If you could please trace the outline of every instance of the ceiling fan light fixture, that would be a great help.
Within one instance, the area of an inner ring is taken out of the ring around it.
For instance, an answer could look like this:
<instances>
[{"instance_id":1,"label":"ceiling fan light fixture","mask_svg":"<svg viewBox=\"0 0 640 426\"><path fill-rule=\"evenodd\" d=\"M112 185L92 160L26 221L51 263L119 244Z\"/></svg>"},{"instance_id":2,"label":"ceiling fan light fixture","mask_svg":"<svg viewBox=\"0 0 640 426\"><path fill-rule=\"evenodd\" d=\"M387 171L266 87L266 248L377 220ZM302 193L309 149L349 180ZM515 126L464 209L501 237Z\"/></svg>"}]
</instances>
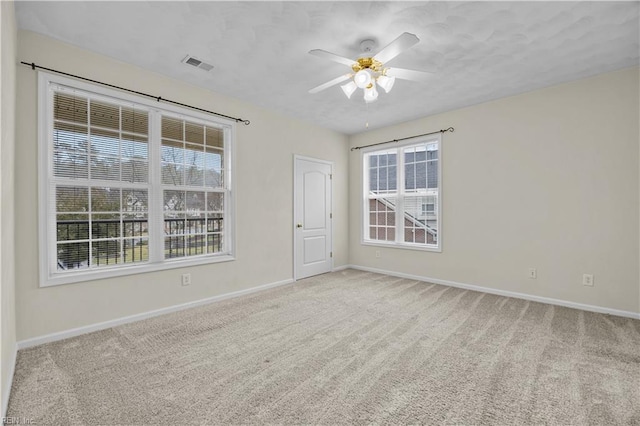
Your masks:
<instances>
[{"instance_id":1,"label":"ceiling fan light fixture","mask_svg":"<svg viewBox=\"0 0 640 426\"><path fill-rule=\"evenodd\" d=\"M350 81L350 82L346 84L341 86L341 88L347 97L348 98L350 99L351 95L356 91L358 87L354 81Z\"/></svg>"},{"instance_id":2,"label":"ceiling fan light fixture","mask_svg":"<svg viewBox=\"0 0 640 426\"><path fill-rule=\"evenodd\" d=\"M378 97L378 90L377 92L375 81L373 81L370 88L366 88L364 91L364 99L366 103L370 103L375 101Z\"/></svg>"},{"instance_id":3,"label":"ceiling fan light fixture","mask_svg":"<svg viewBox=\"0 0 640 426\"><path fill-rule=\"evenodd\" d=\"M384 89L386 93L390 92L395 82L395 77L389 77L385 75L382 75L377 78L377 81L378 85Z\"/></svg>"},{"instance_id":4,"label":"ceiling fan light fixture","mask_svg":"<svg viewBox=\"0 0 640 426\"><path fill-rule=\"evenodd\" d=\"M362 69L356 73L354 77L354 81L357 87L364 89L370 84L371 84L372 80L371 74L369 73L367 69Z\"/></svg>"}]
</instances>

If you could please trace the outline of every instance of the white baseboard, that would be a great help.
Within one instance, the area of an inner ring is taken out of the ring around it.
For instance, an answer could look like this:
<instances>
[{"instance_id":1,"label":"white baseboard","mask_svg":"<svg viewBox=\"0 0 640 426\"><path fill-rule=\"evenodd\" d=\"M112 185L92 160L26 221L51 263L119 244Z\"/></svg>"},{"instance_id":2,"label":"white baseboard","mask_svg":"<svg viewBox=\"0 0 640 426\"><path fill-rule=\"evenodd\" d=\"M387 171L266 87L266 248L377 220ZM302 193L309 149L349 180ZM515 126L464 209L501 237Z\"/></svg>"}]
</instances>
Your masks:
<instances>
[{"instance_id":1,"label":"white baseboard","mask_svg":"<svg viewBox=\"0 0 640 426\"><path fill-rule=\"evenodd\" d=\"M333 268L331 272L335 272L342 271L353 267L350 265L343 265L341 266L340 266Z\"/></svg>"},{"instance_id":2,"label":"white baseboard","mask_svg":"<svg viewBox=\"0 0 640 426\"><path fill-rule=\"evenodd\" d=\"M293 283L294 279L288 279L251 288L182 304L172 306L116 319L19 341L17 345L17 350L23 349L117 326L165 314L245 295L288 284ZM357 265L343 265L331 270L334 272L341 271L349 268L353 269L422 281L492 294L544 303L595 312L631 318L640 319L640 313L619 310L544 297L457 282L368 267ZM8 398L7 394L7 400L2 402L4 411ZM15 350L14 355L13 365L15 365Z\"/></svg>"},{"instance_id":3,"label":"white baseboard","mask_svg":"<svg viewBox=\"0 0 640 426\"><path fill-rule=\"evenodd\" d=\"M178 311L212 303L253 293L288 284L293 283L293 279L289 279L280 281L225 294L167 307L155 310L98 323L58 332L19 341L16 346L18 350L32 347L81 335L92 332L106 329L121 325Z\"/></svg>"},{"instance_id":4,"label":"white baseboard","mask_svg":"<svg viewBox=\"0 0 640 426\"><path fill-rule=\"evenodd\" d=\"M9 364L10 368L9 373L7 376L6 382L1 384L2 388L2 400L1 415L3 419L6 417L10 395L15 369L17 358L17 345L14 344L14 346Z\"/></svg>"},{"instance_id":5,"label":"white baseboard","mask_svg":"<svg viewBox=\"0 0 640 426\"><path fill-rule=\"evenodd\" d=\"M640 313L619 310L597 306L584 304L562 300L503 290L439 279L385 270L356 265L349 265L344 268L348 268L398 277L410 279L459 288L503 296L508 297L521 299L565 307L606 314L637 319L640 319Z\"/></svg>"}]
</instances>

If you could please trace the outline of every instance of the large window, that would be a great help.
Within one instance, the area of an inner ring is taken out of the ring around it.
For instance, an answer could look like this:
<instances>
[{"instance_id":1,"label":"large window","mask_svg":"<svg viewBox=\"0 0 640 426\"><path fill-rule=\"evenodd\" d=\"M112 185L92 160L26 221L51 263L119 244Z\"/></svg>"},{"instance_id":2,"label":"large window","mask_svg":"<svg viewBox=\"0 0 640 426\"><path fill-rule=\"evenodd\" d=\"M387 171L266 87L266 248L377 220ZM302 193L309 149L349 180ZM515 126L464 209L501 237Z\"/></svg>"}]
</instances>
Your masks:
<instances>
[{"instance_id":1,"label":"large window","mask_svg":"<svg viewBox=\"0 0 640 426\"><path fill-rule=\"evenodd\" d=\"M441 174L439 164L440 137L430 139L415 141L402 146L364 151L362 159L364 188L363 243L367 244L386 245L440 251L440 188Z\"/></svg>"},{"instance_id":2,"label":"large window","mask_svg":"<svg viewBox=\"0 0 640 426\"><path fill-rule=\"evenodd\" d=\"M143 99L43 73L40 77L40 208L42 285L46 286L126 274L233 259L233 220L231 206L231 151L233 123L175 108L161 108Z\"/></svg>"}]
</instances>

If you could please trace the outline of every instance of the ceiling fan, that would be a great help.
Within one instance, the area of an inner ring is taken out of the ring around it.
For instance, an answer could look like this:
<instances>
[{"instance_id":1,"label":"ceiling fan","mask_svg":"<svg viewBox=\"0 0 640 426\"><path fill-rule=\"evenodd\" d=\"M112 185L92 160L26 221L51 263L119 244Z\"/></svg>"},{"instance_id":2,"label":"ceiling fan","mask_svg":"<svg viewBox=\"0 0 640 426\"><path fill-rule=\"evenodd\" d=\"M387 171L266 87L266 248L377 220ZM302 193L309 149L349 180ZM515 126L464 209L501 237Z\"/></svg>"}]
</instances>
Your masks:
<instances>
[{"instance_id":1,"label":"ceiling fan","mask_svg":"<svg viewBox=\"0 0 640 426\"><path fill-rule=\"evenodd\" d=\"M360 45L363 52L359 58L354 60L347 58L319 49L308 51L312 55L324 58L349 66L352 72L340 76L310 90L309 93L314 94L345 81L350 80L347 84L340 86L348 98L359 88L364 89L364 99L367 103L375 101L378 97L377 85L388 93L392 88L396 78L415 81L426 81L429 76L427 72L390 67L384 65L407 49L418 43L419 39L416 35L406 32L398 37L376 54L370 57L370 53L375 46L374 40L363 40Z\"/></svg>"}]
</instances>

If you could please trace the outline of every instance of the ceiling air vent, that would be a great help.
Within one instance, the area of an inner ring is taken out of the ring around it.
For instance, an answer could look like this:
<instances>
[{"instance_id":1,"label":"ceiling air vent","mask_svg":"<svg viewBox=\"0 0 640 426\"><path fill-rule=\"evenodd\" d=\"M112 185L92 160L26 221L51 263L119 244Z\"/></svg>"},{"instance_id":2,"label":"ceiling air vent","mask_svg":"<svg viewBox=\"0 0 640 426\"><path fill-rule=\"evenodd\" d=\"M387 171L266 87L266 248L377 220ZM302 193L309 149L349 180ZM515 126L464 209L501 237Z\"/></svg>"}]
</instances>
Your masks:
<instances>
[{"instance_id":1,"label":"ceiling air vent","mask_svg":"<svg viewBox=\"0 0 640 426\"><path fill-rule=\"evenodd\" d=\"M182 61L182 62L207 71L211 71L214 67L213 65L206 63L190 55L187 55Z\"/></svg>"}]
</instances>

